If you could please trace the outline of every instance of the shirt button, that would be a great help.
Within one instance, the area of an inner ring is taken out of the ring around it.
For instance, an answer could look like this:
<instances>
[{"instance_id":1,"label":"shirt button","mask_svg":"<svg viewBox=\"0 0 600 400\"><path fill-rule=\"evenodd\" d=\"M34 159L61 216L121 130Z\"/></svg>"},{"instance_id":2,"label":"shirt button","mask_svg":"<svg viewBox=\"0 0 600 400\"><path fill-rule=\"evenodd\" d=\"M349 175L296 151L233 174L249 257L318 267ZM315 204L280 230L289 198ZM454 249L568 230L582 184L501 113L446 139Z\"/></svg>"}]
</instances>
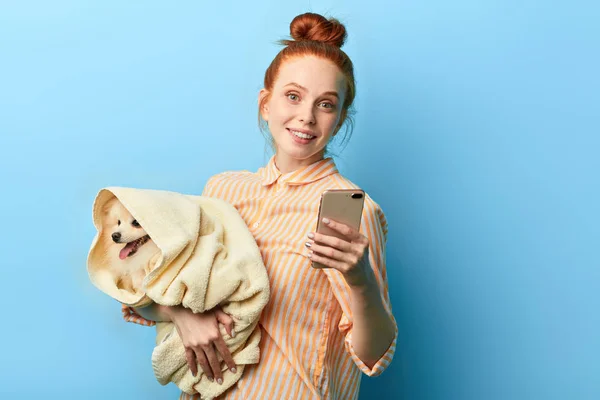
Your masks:
<instances>
[{"instance_id":1,"label":"shirt button","mask_svg":"<svg viewBox=\"0 0 600 400\"><path fill-rule=\"evenodd\" d=\"M253 225L254 228L257 228L259 225L258 221L257 223L256 221Z\"/></svg>"}]
</instances>

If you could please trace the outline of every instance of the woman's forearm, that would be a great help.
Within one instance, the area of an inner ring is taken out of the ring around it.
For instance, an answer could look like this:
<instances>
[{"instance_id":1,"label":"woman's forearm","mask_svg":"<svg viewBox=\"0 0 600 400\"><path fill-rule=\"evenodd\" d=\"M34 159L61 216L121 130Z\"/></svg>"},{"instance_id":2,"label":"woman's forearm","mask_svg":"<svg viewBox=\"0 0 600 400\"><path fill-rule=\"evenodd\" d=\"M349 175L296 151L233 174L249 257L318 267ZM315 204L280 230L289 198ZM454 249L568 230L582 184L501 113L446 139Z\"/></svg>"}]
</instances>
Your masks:
<instances>
[{"instance_id":1,"label":"woman's forearm","mask_svg":"<svg viewBox=\"0 0 600 400\"><path fill-rule=\"evenodd\" d=\"M167 322L172 321L172 313L180 306L172 307L164 306L156 303L152 303L149 305L144 307L138 308L134 308L135 312L145 319L157 322Z\"/></svg>"},{"instance_id":2,"label":"woman's forearm","mask_svg":"<svg viewBox=\"0 0 600 400\"><path fill-rule=\"evenodd\" d=\"M393 340L395 335L395 325L384 307L379 288L375 282L366 286L351 287L351 307L353 318L352 345L357 356L371 369L381 357L386 352Z\"/></svg>"}]
</instances>

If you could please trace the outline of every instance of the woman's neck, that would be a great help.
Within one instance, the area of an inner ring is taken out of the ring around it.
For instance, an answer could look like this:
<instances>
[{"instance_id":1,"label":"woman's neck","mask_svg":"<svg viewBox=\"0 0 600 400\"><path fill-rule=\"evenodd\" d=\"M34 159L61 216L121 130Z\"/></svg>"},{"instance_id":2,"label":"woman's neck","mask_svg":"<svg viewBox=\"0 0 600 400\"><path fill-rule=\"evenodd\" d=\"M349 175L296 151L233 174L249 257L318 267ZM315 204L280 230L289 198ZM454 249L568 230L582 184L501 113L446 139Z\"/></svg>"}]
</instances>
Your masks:
<instances>
[{"instance_id":1,"label":"woman's neck","mask_svg":"<svg viewBox=\"0 0 600 400\"><path fill-rule=\"evenodd\" d=\"M275 155L275 163L277 168L280 172L284 174L295 171L301 168L305 167L321 160L324 158L324 152L320 152L308 158L304 159L297 159L290 157L286 155L278 154Z\"/></svg>"}]
</instances>

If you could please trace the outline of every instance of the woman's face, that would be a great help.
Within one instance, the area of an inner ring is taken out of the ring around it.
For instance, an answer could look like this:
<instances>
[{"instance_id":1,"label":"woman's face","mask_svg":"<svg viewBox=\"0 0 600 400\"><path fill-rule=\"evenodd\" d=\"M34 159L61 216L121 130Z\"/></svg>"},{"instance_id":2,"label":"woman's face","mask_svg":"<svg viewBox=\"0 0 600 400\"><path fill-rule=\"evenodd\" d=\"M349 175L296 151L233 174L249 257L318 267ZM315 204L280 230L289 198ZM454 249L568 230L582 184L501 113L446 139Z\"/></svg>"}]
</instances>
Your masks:
<instances>
[{"instance_id":1,"label":"woman's face","mask_svg":"<svg viewBox=\"0 0 600 400\"><path fill-rule=\"evenodd\" d=\"M337 66L331 62L314 56L305 56L288 60L282 64L269 99L261 110L261 115L267 123L276 147L275 161L279 169L285 173L310 164L322 159L325 147L334 133L339 122L345 95L345 78ZM264 88L260 94L261 98L269 93Z\"/></svg>"}]
</instances>

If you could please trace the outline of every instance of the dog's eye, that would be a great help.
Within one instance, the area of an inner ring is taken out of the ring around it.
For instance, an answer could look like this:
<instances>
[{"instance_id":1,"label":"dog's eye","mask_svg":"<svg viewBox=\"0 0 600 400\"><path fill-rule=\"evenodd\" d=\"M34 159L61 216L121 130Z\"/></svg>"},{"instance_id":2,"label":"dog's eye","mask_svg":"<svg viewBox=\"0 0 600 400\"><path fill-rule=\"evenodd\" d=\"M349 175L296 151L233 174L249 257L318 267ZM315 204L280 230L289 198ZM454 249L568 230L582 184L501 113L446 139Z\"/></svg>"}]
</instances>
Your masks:
<instances>
[{"instance_id":1,"label":"dog's eye","mask_svg":"<svg viewBox=\"0 0 600 400\"><path fill-rule=\"evenodd\" d=\"M135 227L140 227L140 224L136 221L138 220L133 220L132 225Z\"/></svg>"},{"instance_id":2,"label":"dog's eye","mask_svg":"<svg viewBox=\"0 0 600 400\"><path fill-rule=\"evenodd\" d=\"M122 221L118 220L118 226L120 226L121 222Z\"/></svg>"}]
</instances>

